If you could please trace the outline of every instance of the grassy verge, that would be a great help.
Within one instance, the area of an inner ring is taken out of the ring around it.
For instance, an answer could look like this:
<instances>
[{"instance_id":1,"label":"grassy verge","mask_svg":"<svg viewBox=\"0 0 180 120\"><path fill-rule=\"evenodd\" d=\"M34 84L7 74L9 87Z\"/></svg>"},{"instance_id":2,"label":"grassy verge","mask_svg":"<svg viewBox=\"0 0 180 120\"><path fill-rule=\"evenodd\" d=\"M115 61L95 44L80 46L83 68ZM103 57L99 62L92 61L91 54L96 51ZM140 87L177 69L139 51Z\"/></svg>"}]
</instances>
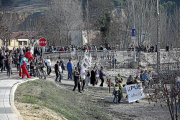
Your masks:
<instances>
[{"instance_id":1,"label":"grassy verge","mask_svg":"<svg viewBox=\"0 0 180 120\"><path fill-rule=\"evenodd\" d=\"M96 103L92 101L93 97L89 96L75 92L75 94L73 91L63 88L59 87L55 84L52 82L40 80L35 80L37 81L28 82L19 86L15 94L15 101L23 103L34 104L41 106L46 107L54 111L60 115L62 115L66 118L70 120L85 120L83 119L90 120L96 120L94 119L103 120L108 120L113 119L112 116L108 115L105 110L101 108L99 104L101 104L100 102Z\"/></svg>"}]
</instances>

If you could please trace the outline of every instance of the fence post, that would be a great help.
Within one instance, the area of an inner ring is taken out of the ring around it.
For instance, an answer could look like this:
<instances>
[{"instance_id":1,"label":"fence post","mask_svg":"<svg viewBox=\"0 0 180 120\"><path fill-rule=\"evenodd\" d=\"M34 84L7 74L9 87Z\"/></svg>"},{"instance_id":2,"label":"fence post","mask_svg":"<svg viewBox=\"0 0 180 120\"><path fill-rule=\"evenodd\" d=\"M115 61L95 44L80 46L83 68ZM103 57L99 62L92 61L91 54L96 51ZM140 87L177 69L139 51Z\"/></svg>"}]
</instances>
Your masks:
<instances>
[{"instance_id":1,"label":"fence post","mask_svg":"<svg viewBox=\"0 0 180 120\"><path fill-rule=\"evenodd\" d=\"M109 94L110 92L110 78L109 80Z\"/></svg>"}]
</instances>

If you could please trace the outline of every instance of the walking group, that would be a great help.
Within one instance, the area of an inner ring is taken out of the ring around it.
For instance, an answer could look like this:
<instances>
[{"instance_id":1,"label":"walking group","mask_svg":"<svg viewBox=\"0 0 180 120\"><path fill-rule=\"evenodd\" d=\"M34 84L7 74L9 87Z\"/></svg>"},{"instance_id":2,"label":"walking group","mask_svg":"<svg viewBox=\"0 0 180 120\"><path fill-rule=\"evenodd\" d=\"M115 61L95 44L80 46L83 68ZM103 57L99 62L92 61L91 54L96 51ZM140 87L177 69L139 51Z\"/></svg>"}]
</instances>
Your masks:
<instances>
[{"instance_id":1,"label":"walking group","mask_svg":"<svg viewBox=\"0 0 180 120\"><path fill-rule=\"evenodd\" d=\"M84 92L84 87L87 86L89 86L89 81L91 85L92 83L92 87L93 86L97 85L98 81L98 79L101 79L101 83L100 86L103 87L105 73L103 72L103 68L102 66L100 70L99 71L97 64L95 64L92 70L91 69L91 73L89 70L84 70L80 64L81 61L80 60L77 64L77 66L76 66L73 74L74 76L74 83L75 83L73 91L75 91L76 87L78 87L78 91L81 93L83 90ZM68 79L73 75L71 73L72 69L72 68L68 70ZM67 64L67 70L68 68L68 66L72 66L71 59Z\"/></svg>"}]
</instances>

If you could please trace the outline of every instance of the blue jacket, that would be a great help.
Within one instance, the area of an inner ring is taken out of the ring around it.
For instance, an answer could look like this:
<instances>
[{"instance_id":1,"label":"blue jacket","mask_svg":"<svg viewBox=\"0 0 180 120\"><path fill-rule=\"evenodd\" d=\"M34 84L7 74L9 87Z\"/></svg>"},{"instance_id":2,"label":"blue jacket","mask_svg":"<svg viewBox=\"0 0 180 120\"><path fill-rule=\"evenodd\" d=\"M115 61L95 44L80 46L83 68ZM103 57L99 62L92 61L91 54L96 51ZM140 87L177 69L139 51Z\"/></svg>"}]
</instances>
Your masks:
<instances>
[{"instance_id":1,"label":"blue jacket","mask_svg":"<svg viewBox=\"0 0 180 120\"><path fill-rule=\"evenodd\" d=\"M73 69L72 64L73 63L69 62L67 64L67 70L72 70Z\"/></svg>"},{"instance_id":2,"label":"blue jacket","mask_svg":"<svg viewBox=\"0 0 180 120\"><path fill-rule=\"evenodd\" d=\"M25 61L25 62L27 66L28 60L26 57L23 57L21 60L21 61L20 65L24 65L23 61Z\"/></svg>"},{"instance_id":3,"label":"blue jacket","mask_svg":"<svg viewBox=\"0 0 180 120\"><path fill-rule=\"evenodd\" d=\"M144 72L142 79L144 82L144 80L148 80L148 78Z\"/></svg>"},{"instance_id":4,"label":"blue jacket","mask_svg":"<svg viewBox=\"0 0 180 120\"><path fill-rule=\"evenodd\" d=\"M103 71L101 69L99 72L99 78L103 78L105 75Z\"/></svg>"}]
</instances>

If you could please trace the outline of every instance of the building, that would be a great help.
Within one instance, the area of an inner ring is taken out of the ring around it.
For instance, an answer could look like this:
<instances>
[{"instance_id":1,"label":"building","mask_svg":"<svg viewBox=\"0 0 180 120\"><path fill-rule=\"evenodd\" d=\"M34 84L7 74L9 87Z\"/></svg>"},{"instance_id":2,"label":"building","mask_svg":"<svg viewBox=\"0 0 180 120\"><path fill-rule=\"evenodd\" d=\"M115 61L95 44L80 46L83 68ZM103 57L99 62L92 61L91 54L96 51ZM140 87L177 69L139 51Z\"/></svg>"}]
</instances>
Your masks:
<instances>
[{"instance_id":1,"label":"building","mask_svg":"<svg viewBox=\"0 0 180 120\"><path fill-rule=\"evenodd\" d=\"M11 51L14 47L16 48L21 47L21 48L25 46L30 46L31 39L32 40L34 41L37 36L36 32L28 32L24 31L20 31L18 32L12 32L10 35L10 40L6 41L6 39L4 40L0 39L0 47L5 46L5 48L7 44L7 46Z\"/></svg>"}]
</instances>

